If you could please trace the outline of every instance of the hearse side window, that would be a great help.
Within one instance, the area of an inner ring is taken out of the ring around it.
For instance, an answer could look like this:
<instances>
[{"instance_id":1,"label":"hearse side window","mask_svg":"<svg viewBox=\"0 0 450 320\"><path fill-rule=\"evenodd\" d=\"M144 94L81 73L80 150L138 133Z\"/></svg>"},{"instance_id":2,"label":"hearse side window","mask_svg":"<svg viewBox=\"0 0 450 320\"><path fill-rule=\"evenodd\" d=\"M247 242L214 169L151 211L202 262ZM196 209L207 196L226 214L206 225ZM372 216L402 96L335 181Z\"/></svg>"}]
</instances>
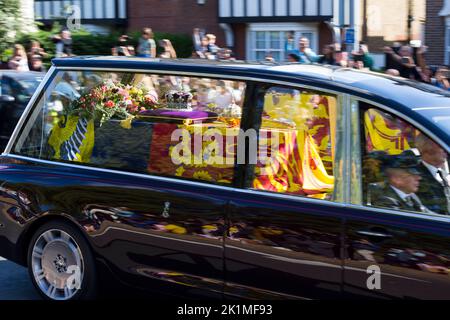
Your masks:
<instances>
[{"instance_id":1,"label":"hearse side window","mask_svg":"<svg viewBox=\"0 0 450 320\"><path fill-rule=\"evenodd\" d=\"M254 189L328 200L332 199L335 186L334 168L334 162L336 146L336 132L337 100L336 96L317 92L304 91L292 88L275 86L266 89L263 95L263 108L261 125L258 132L259 148L259 156L254 172L253 187Z\"/></svg>"},{"instance_id":2,"label":"hearse side window","mask_svg":"<svg viewBox=\"0 0 450 320\"><path fill-rule=\"evenodd\" d=\"M204 181L221 184L231 184L234 177L235 158L246 84L242 82L204 78L109 72L65 72L60 71L31 114L12 151L17 154L48 160L80 163L91 166Z\"/></svg>"},{"instance_id":3,"label":"hearse side window","mask_svg":"<svg viewBox=\"0 0 450 320\"><path fill-rule=\"evenodd\" d=\"M363 131L363 192L365 204L369 206L430 214L439 214L446 215L450 214L450 180L448 160L448 154L435 142L413 126L396 116L361 102L361 123L364 124Z\"/></svg>"}]
</instances>

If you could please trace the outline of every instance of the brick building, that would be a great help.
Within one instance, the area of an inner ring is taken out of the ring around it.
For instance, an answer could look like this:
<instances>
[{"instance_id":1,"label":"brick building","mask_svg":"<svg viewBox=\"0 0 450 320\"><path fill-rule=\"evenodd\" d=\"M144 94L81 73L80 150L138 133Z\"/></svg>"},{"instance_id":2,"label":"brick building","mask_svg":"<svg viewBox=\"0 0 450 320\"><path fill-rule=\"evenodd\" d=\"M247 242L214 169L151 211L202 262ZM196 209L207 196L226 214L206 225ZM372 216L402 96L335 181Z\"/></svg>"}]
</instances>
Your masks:
<instances>
[{"instance_id":1,"label":"brick building","mask_svg":"<svg viewBox=\"0 0 450 320\"><path fill-rule=\"evenodd\" d=\"M270 52L276 60L281 60L285 55L285 43L288 33L293 32L297 42L300 37L304 36L310 39L312 48L317 51L325 44L333 42L335 31L330 22L339 23L338 19L345 20L349 26L355 22L352 13L357 0L269 0L204 0L128 0L128 25L130 30L135 30L145 26L150 26L157 31L191 33L194 27L199 27L209 33L217 34L219 45L233 48L238 58L245 59L263 59L266 54Z\"/></svg>"},{"instance_id":2,"label":"brick building","mask_svg":"<svg viewBox=\"0 0 450 320\"><path fill-rule=\"evenodd\" d=\"M424 27L426 12L426 0L362 0L361 18L363 22L361 33L362 39L369 44L369 46L373 52L381 52L384 46L392 45L394 41L406 43L410 40L417 40L424 41ZM408 19L410 14L413 19L410 25L410 29L408 29Z\"/></svg>"},{"instance_id":3,"label":"brick building","mask_svg":"<svg viewBox=\"0 0 450 320\"><path fill-rule=\"evenodd\" d=\"M450 45L449 41L450 33L450 0L427 0L425 35L426 43L429 47L427 54L427 62L430 64L435 65L450 64Z\"/></svg>"},{"instance_id":4,"label":"brick building","mask_svg":"<svg viewBox=\"0 0 450 320\"><path fill-rule=\"evenodd\" d=\"M204 2L196 0L128 0L128 29L131 31L139 30L144 27L150 27L156 31L172 33L180 33L191 34L194 27L198 27L204 29L209 33L217 34L219 44L225 44L225 35L223 30L220 26L217 19L218 5L218 0L205 0Z\"/></svg>"},{"instance_id":5,"label":"brick building","mask_svg":"<svg viewBox=\"0 0 450 320\"><path fill-rule=\"evenodd\" d=\"M356 45L359 38L360 20L360 0L72 0L35 0L36 19L46 23L59 19L66 6L75 5L80 8L82 26L104 33L122 28L132 32L148 26L159 32L180 33L190 34L195 26L217 35L219 45L232 48L239 59L261 59L269 52L278 60L283 59L285 55L285 44L288 33L293 33L296 44L301 36L309 38L313 49L319 52L324 44L341 41L341 32L344 27L356 30Z\"/></svg>"}]
</instances>

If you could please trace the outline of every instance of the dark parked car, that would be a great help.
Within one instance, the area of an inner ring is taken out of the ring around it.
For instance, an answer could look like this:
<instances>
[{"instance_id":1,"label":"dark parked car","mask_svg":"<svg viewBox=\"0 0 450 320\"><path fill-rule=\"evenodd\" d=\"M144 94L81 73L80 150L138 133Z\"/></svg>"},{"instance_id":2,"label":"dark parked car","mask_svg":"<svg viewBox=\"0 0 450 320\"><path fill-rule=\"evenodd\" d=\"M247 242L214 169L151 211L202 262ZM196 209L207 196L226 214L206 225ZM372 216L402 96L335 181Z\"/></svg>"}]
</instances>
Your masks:
<instances>
[{"instance_id":1,"label":"dark parked car","mask_svg":"<svg viewBox=\"0 0 450 320\"><path fill-rule=\"evenodd\" d=\"M129 58L90 58L56 59L44 82L31 100L0 160L0 255L28 267L33 284L44 297L57 300L92 298L96 296L100 274L107 273L130 285L158 292L262 299L397 298L428 299L450 299L450 201L448 155L450 148L450 96L436 88L403 79L346 69L313 65L270 65L185 61L164 61Z\"/></svg>"},{"instance_id":2,"label":"dark parked car","mask_svg":"<svg viewBox=\"0 0 450 320\"><path fill-rule=\"evenodd\" d=\"M6 146L15 127L27 105L29 100L36 90L40 82L42 81L45 74L34 72L0 71L0 150L3 151Z\"/></svg>"}]
</instances>

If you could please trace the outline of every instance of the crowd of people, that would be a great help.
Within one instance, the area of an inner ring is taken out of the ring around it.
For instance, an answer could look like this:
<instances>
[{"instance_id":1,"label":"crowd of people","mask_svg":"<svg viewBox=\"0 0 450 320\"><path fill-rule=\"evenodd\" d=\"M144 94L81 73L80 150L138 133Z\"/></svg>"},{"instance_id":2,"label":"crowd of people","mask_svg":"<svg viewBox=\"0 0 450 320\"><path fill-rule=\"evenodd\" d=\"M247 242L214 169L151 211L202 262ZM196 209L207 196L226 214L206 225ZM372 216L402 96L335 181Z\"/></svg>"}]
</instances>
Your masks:
<instances>
[{"instance_id":1,"label":"crowd of people","mask_svg":"<svg viewBox=\"0 0 450 320\"><path fill-rule=\"evenodd\" d=\"M163 39L156 43L153 32L151 28L144 28L141 33L138 44L136 48L130 44L130 37L127 35L121 35L118 40L117 46L112 49L112 54L116 56L133 56L149 58L156 58L173 59L177 58L177 53L172 43L169 39ZM192 35L193 49L192 57L201 59L220 60L228 59L232 58L232 51L226 48L220 48L216 43L216 36L213 34L206 34L198 28L195 28ZM157 46L161 48L159 55L158 53Z\"/></svg>"},{"instance_id":2,"label":"crowd of people","mask_svg":"<svg viewBox=\"0 0 450 320\"><path fill-rule=\"evenodd\" d=\"M5 66L9 69L20 71L28 71L45 72L46 70L43 61L44 59L50 56L41 45L41 43L35 40L29 42L28 52L22 44L15 44L13 47L13 51L12 55ZM59 34L52 37L52 40L55 45L55 56L58 57L72 56L72 43L71 32L64 28Z\"/></svg>"},{"instance_id":3,"label":"crowd of people","mask_svg":"<svg viewBox=\"0 0 450 320\"><path fill-rule=\"evenodd\" d=\"M415 80L425 83L431 84L445 90L450 90L449 77L449 69L444 66L429 66L426 62L426 53L428 48L426 46L414 47L410 45L403 45L399 43L395 43L392 47L385 47L384 49L386 56L386 73L392 75Z\"/></svg>"},{"instance_id":4,"label":"crowd of people","mask_svg":"<svg viewBox=\"0 0 450 320\"><path fill-rule=\"evenodd\" d=\"M42 72L46 70L43 64L43 58L48 55L37 40L30 43L30 48L27 52L22 44L15 44L13 48L13 52L12 56L9 60L7 66L10 69L21 71L35 71Z\"/></svg>"},{"instance_id":5,"label":"crowd of people","mask_svg":"<svg viewBox=\"0 0 450 320\"><path fill-rule=\"evenodd\" d=\"M358 49L351 52L347 51L338 44L329 44L324 46L320 55L311 48L309 39L302 36L296 44L294 32L288 32L285 44L285 53L284 62L297 63L314 63L339 66L358 69L374 70L374 60L369 51L368 44L360 42ZM384 47L386 59L385 73L391 75L415 80L434 85L445 90L450 90L450 72L447 67L439 66L428 66L425 59L427 47L422 46L416 47L394 43L393 47ZM152 28L144 28L135 48L132 43L131 38L125 34L119 37L117 43L111 50L112 55L119 56L133 56L149 58L158 58L173 59L177 58L177 53L170 39L163 39L156 42ZM38 41L30 41L28 51L20 44L14 45L12 55L7 64L7 68L22 71L46 71L42 60L49 56ZM225 47L221 48L216 42L217 37L213 34L199 28L194 28L192 35L193 49L192 58L215 60L235 60L233 51ZM55 45L56 57L73 56L71 32L64 28L59 34L51 37ZM265 58L265 62L281 62L274 59L269 51Z\"/></svg>"}]
</instances>

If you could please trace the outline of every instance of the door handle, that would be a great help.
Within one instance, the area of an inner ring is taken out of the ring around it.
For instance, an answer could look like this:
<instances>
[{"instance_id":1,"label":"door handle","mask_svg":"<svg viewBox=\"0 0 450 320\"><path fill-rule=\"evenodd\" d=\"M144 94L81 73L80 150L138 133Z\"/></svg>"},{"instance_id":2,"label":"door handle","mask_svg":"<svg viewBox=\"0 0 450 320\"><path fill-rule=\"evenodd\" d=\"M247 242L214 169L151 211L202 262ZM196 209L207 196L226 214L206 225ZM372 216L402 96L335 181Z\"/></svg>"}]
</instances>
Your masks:
<instances>
[{"instance_id":1,"label":"door handle","mask_svg":"<svg viewBox=\"0 0 450 320\"><path fill-rule=\"evenodd\" d=\"M363 236L376 238L383 239L390 239L394 237L390 234L380 231L362 230L355 232L359 235Z\"/></svg>"}]
</instances>

